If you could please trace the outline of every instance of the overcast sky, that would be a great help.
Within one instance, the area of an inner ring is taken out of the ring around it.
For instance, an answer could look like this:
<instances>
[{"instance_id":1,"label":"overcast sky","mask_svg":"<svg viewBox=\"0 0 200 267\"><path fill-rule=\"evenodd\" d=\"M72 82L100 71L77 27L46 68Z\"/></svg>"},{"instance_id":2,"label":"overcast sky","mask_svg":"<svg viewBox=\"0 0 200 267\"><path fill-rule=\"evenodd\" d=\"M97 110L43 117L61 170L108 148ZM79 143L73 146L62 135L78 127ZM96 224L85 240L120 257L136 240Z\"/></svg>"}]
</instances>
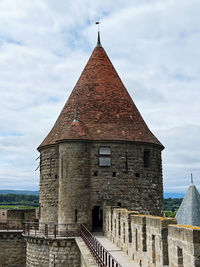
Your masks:
<instances>
[{"instance_id":1,"label":"overcast sky","mask_svg":"<svg viewBox=\"0 0 200 267\"><path fill-rule=\"evenodd\" d=\"M149 127L165 147L163 154L163 168L164 188L165 192L185 192L190 182L190 173L193 173L195 183L200 190L200 41L200 0L194 0L95 0L0 0L0 159L0 189L20 189L37 190L39 186L39 172L35 170L39 162L34 160L40 155L36 149L52 127L87 61L96 43L97 31L95 22L99 17L101 21L101 36L102 44L126 87Z\"/></svg>"}]
</instances>

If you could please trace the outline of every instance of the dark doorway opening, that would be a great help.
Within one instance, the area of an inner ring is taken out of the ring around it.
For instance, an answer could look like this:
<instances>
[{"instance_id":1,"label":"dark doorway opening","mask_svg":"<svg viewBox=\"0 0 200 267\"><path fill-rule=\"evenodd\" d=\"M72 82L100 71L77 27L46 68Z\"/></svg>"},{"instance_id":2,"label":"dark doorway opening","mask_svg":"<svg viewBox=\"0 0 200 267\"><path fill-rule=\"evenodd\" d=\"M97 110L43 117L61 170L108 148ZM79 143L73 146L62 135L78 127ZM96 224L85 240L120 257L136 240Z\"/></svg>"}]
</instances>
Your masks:
<instances>
[{"instance_id":1,"label":"dark doorway opening","mask_svg":"<svg viewBox=\"0 0 200 267\"><path fill-rule=\"evenodd\" d=\"M92 211L92 228L94 232L101 232L103 229L103 212L101 208L99 207L101 206L94 206L93 210Z\"/></svg>"}]
</instances>

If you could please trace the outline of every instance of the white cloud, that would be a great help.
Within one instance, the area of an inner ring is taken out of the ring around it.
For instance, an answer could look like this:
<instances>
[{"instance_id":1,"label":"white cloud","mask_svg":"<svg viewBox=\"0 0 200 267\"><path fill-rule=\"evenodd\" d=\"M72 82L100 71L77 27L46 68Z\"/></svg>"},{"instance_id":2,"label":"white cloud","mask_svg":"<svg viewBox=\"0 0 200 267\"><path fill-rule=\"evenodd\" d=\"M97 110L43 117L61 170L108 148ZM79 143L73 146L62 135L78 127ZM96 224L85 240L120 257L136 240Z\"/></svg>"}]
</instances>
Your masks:
<instances>
[{"instance_id":1,"label":"white cloud","mask_svg":"<svg viewBox=\"0 0 200 267\"><path fill-rule=\"evenodd\" d=\"M36 189L38 185L38 173L33 172L37 165L35 159L38 155L36 149L51 128L75 84L94 47L96 39L96 28L94 23L100 16L101 20L101 32L103 45L132 97L150 128L166 147L163 153L163 164L165 189L169 191L184 191L189 183L189 175L192 171L196 179L196 184L200 185L197 178L200 176L199 141L200 126L199 83L200 79L199 75L200 69L199 57L200 29L199 23L200 9L200 2L196 0L171 0L161 1L157 0L111 1L100 1L84 0L70 1L36 0L32 1L22 0L1 0L0 5L0 101L1 108L0 119L0 159L1 169L0 174L1 188L21 189Z\"/></svg>"}]
</instances>

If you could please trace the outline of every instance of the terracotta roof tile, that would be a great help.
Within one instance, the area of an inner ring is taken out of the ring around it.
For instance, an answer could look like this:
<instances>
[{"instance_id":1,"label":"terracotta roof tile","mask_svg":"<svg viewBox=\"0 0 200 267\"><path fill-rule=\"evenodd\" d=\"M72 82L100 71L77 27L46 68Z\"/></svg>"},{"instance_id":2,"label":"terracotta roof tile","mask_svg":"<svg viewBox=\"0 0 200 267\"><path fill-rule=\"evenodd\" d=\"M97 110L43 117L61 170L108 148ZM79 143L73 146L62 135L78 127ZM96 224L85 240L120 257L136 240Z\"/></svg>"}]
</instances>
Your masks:
<instances>
[{"instance_id":1,"label":"terracotta roof tile","mask_svg":"<svg viewBox=\"0 0 200 267\"><path fill-rule=\"evenodd\" d=\"M50 145L62 140L69 139L107 140L115 140L134 141L147 142L163 146L162 145L149 129L139 112L113 66L105 51L102 46L97 46L94 50L88 62L81 75L70 96L59 116L55 124L50 132L39 147ZM75 110L77 110L78 116L78 122L73 123Z\"/></svg>"}]
</instances>

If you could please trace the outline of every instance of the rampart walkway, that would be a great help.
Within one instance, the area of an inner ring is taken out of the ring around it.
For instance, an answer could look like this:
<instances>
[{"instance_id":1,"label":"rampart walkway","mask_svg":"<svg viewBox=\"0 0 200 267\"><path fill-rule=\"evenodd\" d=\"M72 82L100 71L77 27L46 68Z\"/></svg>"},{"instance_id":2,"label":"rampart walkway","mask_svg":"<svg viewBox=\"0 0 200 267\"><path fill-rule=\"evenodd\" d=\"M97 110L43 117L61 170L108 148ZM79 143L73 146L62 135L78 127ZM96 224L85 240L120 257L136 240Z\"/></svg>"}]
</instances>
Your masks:
<instances>
[{"instance_id":1,"label":"rampart walkway","mask_svg":"<svg viewBox=\"0 0 200 267\"><path fill-rule=\"evenodd\" d=\"M96 233L94 235L96 239L100 242L102 246L104 246L107 251L122 265L120 266L127 267L137 267L139 266L135 264L121 249L116 246L104 236L100 234Z\"/></svg>"}]
</instances>

